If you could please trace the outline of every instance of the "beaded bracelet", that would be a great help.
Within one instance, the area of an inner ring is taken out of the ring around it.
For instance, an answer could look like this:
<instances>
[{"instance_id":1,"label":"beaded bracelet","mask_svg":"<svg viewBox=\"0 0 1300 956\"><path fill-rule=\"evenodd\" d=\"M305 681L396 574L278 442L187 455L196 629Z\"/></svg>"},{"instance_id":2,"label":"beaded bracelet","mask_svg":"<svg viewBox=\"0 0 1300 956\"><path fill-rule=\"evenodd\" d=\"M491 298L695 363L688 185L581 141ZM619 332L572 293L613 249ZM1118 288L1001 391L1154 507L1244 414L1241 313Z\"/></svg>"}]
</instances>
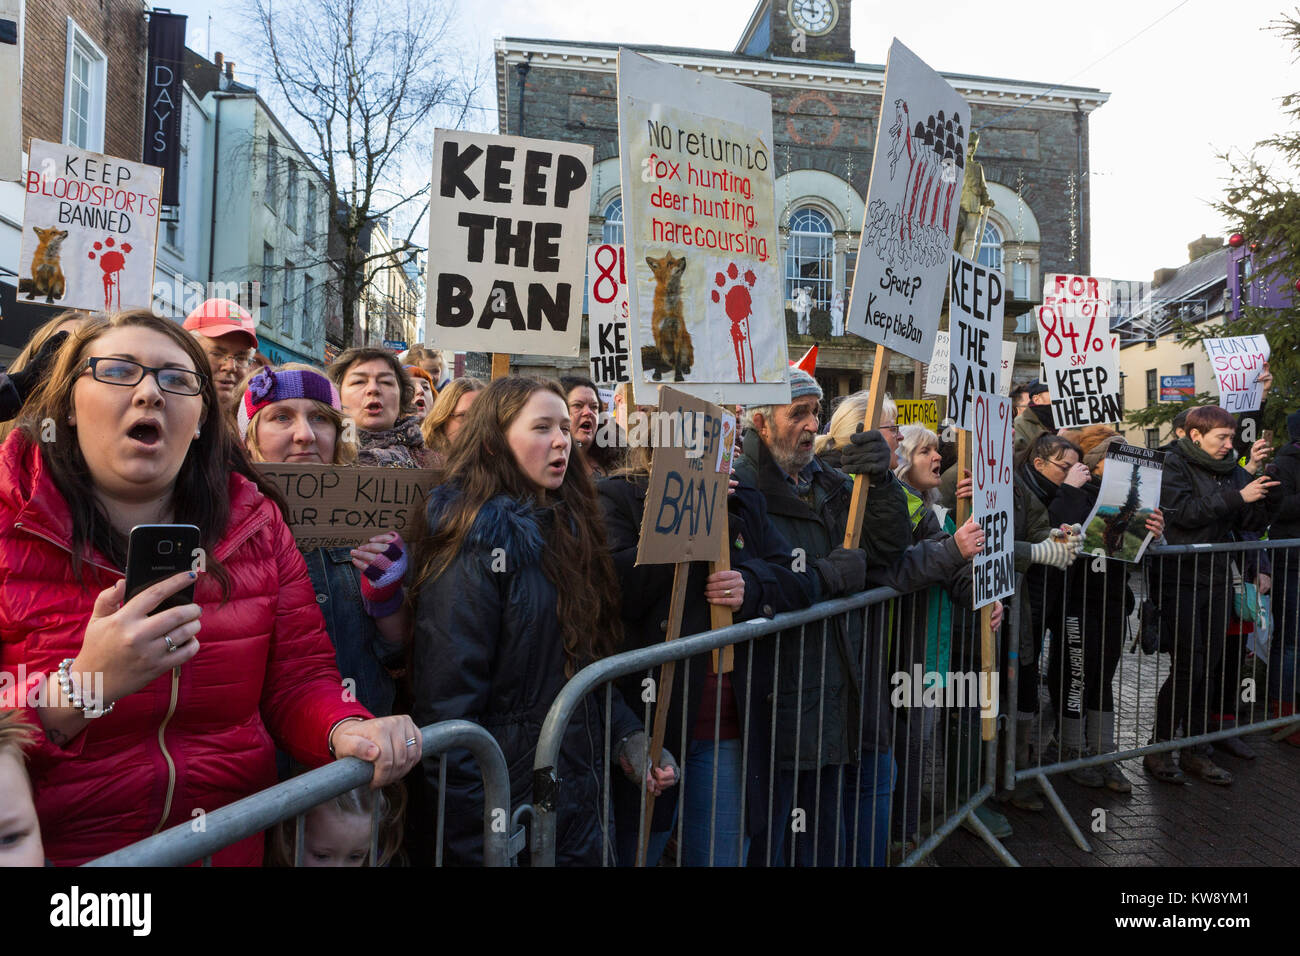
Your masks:
<instances>
[{"instance_id":1,"label":"beaded bracelet","mask_svg":"<svg viewBox=\"0 0 1300 956\"><path fill-rule=\"evenodd\" d=\"M88 707L85 701L77 691L72 680L70 668L74 661L73 657L62 660L58 668L57 677L61 692L74 709L78 711L87 719L94 719L105 716L113 711L115 703L109 703L107 707L100 709L92 709Z\"/></svg>"}]
</instances>

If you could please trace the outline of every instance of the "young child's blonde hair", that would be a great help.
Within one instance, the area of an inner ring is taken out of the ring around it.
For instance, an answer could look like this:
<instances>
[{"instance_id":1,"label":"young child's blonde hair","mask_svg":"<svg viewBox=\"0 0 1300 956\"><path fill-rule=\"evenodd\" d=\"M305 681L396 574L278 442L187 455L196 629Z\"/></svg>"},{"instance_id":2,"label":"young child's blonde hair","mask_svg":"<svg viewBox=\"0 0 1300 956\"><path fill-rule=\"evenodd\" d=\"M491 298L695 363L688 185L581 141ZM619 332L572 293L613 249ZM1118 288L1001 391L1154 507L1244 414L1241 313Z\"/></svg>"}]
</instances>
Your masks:
<instances>
[{"instance_id":1,"label":"young child's blonde hair","mask_svg":"<svg viewBox=\"0 0 1300 956\"><path fill-rule=\"evenodd\" d=\"M2 710L0 714L0 755L11 749L19 758L19 763L25 766L25 751L34 744L36 737L35 729L23 719L20 712L13 710Z\"/></svg>"},{"instance_id":2,"label":"young child's blonde hair","mask_svg":"<svg viewBox=\"0 0 1300 956\"><path fill-rule=\"evenodd\" d=\"M367 860L366 866L385 867L399 855L403 838L404 820L407 798L404 782L399 780L378 790L371 789L369 785L364 785L344 793L318 806L331 806L340 813L351 815L361 815L369 819L375 811L375 804L378 800L379 827L377 860ZM271 829L265 865L273 867L293 867L295 863L296 817L282 822Z\"/></svg>"}]
</instances>

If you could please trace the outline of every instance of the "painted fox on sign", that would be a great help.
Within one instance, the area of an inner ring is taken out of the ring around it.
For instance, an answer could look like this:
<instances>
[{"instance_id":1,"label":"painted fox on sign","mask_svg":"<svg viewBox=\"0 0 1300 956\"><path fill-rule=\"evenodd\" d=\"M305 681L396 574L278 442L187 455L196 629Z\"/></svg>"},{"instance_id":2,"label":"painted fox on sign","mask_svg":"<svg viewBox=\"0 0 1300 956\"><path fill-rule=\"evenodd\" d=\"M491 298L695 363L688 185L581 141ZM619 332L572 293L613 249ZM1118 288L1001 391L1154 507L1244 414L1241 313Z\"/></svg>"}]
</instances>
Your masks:
<instances>
[{"instance_id":1,"label":"painted fox on sign","mask_svg":"<svg viewBox=\"0 0 1300 956\"><path fill-rule=\"evenodd\" d=\"M31 278L19 280L19 293L26 293L27 300L32 300L38 295L45 295L47 304L53 304L55 300L63 298L65 291L65 278L61 266L60 256L62 243L68 236L68 231L52 228L32 227L39 239L31 264Z\"/></svg>"}]
</instances>

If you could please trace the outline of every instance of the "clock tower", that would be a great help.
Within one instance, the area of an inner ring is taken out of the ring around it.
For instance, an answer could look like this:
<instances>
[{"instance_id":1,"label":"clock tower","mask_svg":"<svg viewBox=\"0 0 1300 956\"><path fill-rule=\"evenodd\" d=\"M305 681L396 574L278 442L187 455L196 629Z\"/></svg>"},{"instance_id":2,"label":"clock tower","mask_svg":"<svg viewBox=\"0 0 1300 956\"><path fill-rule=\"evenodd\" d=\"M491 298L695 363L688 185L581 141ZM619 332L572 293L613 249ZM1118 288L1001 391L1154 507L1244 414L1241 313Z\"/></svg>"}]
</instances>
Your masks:
<instances>
[{"instance_id":1,"label":"clock tower","mask_svg":"<svg viewBox=\"0 0 1300 956\"><path fill-rule=\"evenodd\" d=\"M805 59L833 62L854 62L855 56L850 41L850 16L851 0L759 0L735 52L753 56Z\"/></svg>"}]
</instances>

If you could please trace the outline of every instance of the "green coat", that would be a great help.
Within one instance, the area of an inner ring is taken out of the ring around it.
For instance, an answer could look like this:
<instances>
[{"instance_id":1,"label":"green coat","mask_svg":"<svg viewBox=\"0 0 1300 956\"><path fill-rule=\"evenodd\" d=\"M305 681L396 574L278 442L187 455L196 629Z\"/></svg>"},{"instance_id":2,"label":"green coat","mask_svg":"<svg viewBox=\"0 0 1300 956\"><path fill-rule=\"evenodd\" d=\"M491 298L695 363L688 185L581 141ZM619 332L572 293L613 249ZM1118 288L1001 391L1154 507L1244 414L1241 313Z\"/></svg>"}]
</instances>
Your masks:
<instances>
[{"instance_id":1,"label":"green coat","mask_svg":"<svg viewBox=\"0 0 1300 956\"><path fill-rule=\"evenodd\" d=\"M880 627L866 628L861 611L846 620L842 615L824 630L818 624L799 629L781 632L777 676L776 755L780 770L804 770L857 762L861 749L889 749L887 677L882 666L874 666L884 653ZM737 460L734 477L764 493L770 519L792 547L801 550L809 566L842 544L852 498L853 478L825 464L815 473L806 499L798 496L755 431L748 430L743 437L743 455ZM904 488L891 474L885 482L873 483L867 498L861 543L869 569L897 562L912 538ZM862 669L864 653L869 677L864 683ZM801 645L803 666L800 680Z\"/></svg>"}]
</instances>

